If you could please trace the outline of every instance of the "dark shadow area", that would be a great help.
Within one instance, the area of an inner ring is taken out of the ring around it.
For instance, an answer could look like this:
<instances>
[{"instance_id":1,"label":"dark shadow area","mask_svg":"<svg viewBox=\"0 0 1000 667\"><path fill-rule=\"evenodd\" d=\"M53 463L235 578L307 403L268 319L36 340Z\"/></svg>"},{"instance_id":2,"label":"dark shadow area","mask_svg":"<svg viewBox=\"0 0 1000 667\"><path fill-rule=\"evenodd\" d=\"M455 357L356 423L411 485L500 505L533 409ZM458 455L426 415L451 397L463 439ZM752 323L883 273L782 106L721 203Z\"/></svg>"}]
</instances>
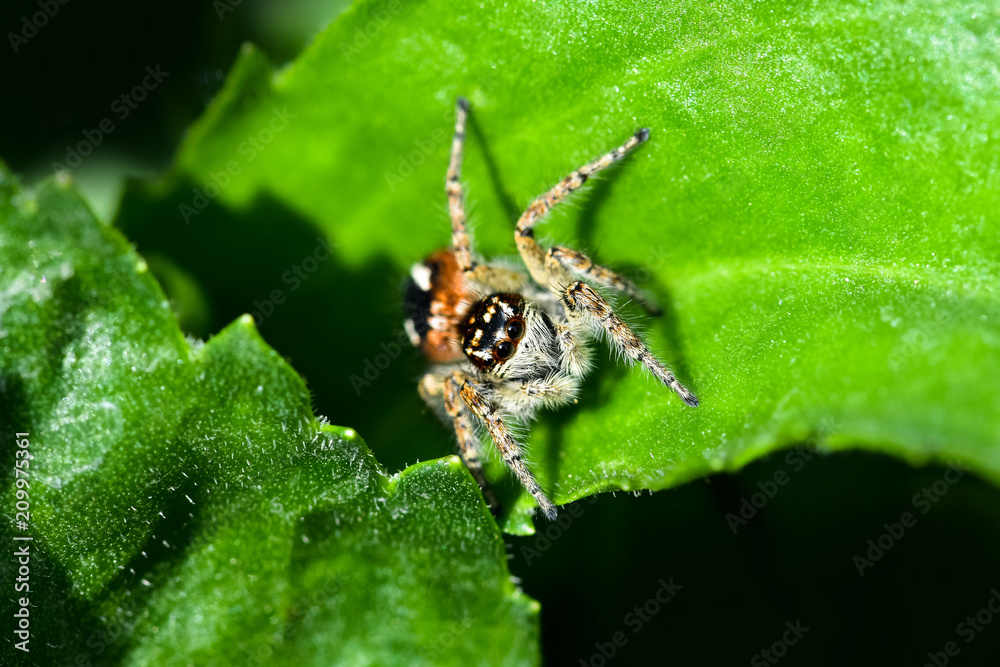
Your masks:
<instances>
[{"instance_id":1,"label":"dark shadow area","mask_svg":"<svg viewBox=\"0 0 1000 667\"><path fill-rule=\"evenodd\" d=\"M83 142L84 160L111 158L118 152L147 164L166 165L185 131L218 90L250 28L251 12L234 10L221 20L211 3L195 2L145 4L115 0L94 4L69 2L45 3L29 0L4 3L0 15L4 37L0 60L6 86L13 98L0 109L0 122L6 131L0 134L0 155L17 171L39 161L67 163L67 146L76 151ZM111 131L100 130L103 120L110 122ZM146 67L161 73L150 78Z\"/></svg>"},{"instance_id":2,"label":"dark shadow area","mask_svg":"<svg viewBox=\"0 0 1000 667\"><path fill-rule=\"evenodd\" d=\"M627 169L635 154L643 151L645 147L639 146L633 152L596 175L588 182L590 191L584 193L586 203L579 217L578 236L582 251L598 253L595 246L594 235L596 228L598 212L612 192L615 182L621 169ZM620 271L622 267L610 267ZM597 257L592 257L596 262L600 263Z\"/></svg>"},{"instance_id":3,"label":"dark shadow area","mask_svg":"<svg viewBox=\"0 0 1000 667\"><path fill-rule=\"evenodd\" d=\"M192 184L180 183L162 198L149 196L139 184L129 185L117 223L140 253L170 257L172 272L182 272L204 291L198 298L208 307L203 329L188 332L205 339L245 313L253 315L262 337L294 366L307 382L317 414L327 416L332 423L353 427L369 442L379 459L392 472L417 461L452 454L451 436L426 410L415 388L425 366L421 355L410 346L402 327L402 283L404 276L384 258L368 262L362 270L350 271L332 257L325 236L305 220L273 198L261 198L245 210L234 211L213 201L187 224L178 210L181 204L191 205ZM177 280L176 276L160 282L167 288ZM174 300L186 298L182 292L167 295Z\"/></svg>"},{"instance_id":4,"label":"dark shadow area","mask_svg":"<svg viewBox=\"0 0 1000 667\"><path fill-rule=\"evenodd\" d=\"M585 191L581 194L585 199L579 218L577 233L581 247L578 249L590 255L595 262L600 263L596 255L598 250L595 246L594 235L596 228L598 212L612 192L614 182L619 172L619 164L602 172L589 181L589 192ZM611 267L620 271L622 267Z\"/></svg>"},{"instance_id":5,"label":"dark shadow area","mask_svg":"<svg viewBox=\"0 0 1000 667\"><path fill-rule=\"evenodd\" d=\"M309 36L348 5L347 0L331 0L324 5L296 0L279 6L260 0L155 2L140 3L117 0L94 3L60 1L14 0L0 4L3 46L0 50L0 67L8 94L0 108L0 156L16 172L41 168L47 171L52 160L65 164L71 150L85 162L118 161L153 168L166 168L184 134L216 94L244 42L257 43L277 65L295 55ZM151 78L147 67L160 74Z\"/></svg>"},{"instance_id":6,"label":"dark shadow area","mask_svg":"<svg viewBox=\"0 0 1000 667\"><path fill-rule=\"evenodd\" d=\"M512 235L515 224L522 212L514 197L507 191L494 159L490 143L486 139L477 121L475 110L473 108L468 117L468 127L474 138L474 148L480 151L489 176L491 185L495 191L508 219Z\"/></svg>"},{"instance_id":7,"label":"dark shadow area","mask_svg":"<svg viewBox=\"0 0 1000 667\"><path fill-rule=\"evenodd\" d=\"M952 641L960 652L954 664L993 665L1000 654L1000 614L982 611L1000 588L1000 491L967 472L962 476L941 467L914 469L886 456L851 452L805 459L804 454L781 452L733 476L719 475L654 495L607 494L561 509L560 523L543 525L536 537L508 537L512 571L526 592L541 602L543 652L546 665L655 664L772 664L760 652L766 650L783 665L923 665ZM668 603L652 602L661 590L670 582L681 587ZM756 513L737 523L744 498ZM800 624L801 638L790 634L785 623ZM784 485L768 486L782 470L786 476ZM860 576L856 557L871 559ZM912 514L911 527L900 525L905 512ZM797 640L782 647L783 636ZM916 494L935 495L935 502Z\"/></svg>"}]
</instances>

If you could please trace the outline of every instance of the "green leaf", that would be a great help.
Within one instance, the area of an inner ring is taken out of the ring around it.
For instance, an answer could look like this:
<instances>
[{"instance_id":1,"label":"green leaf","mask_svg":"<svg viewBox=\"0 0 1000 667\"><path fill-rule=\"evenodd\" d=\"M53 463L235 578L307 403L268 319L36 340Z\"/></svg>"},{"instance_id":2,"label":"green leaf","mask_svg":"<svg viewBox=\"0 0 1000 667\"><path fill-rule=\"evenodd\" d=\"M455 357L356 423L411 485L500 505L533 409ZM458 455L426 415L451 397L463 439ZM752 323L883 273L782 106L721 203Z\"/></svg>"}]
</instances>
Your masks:
<instances>
[{"instance_id":1,"label":"green leaf","mask_svg":"<svg viewBox=\"0 0 1000 667\"><path fill-rule=\"evenodd\" d=\"M15 508L14 462L23 460L14 433L28 433L30 526L23 528L10 510L2 532L6 545L30 544L30 659L37 664L428 664L537 663L537 604L517 590L508 574L504 542L475 484L457 457L441 458L388 476L353 429L329 426L314 417L305 385L288 364L261 340L250 317L239 319L207 343L185 339L147 265L116 232L99 224L67 183L48 181L35 192L23 191L0 164L0 426L6 470L0 493L6 508ZM24 658L9 637L2 644L5 665ZM7 594L2 611L9 619L21 605ZM6 559L4 582L14 582L16 560ZM14 535L33 537L31 542L12 542Z\"/></svg>"},{"instance_id":2,"label":"green leaf","mask_svg":"<svg viewBox=\"0 0 1000 667\"><path fill-rule=\"evenodd\" d=\"M702 401L694 410L636 371L624 372L609 362L585 384L580 404L543 417L531 434L532 464L547 491L560 503L610 489L661 489L717 470L733 470L780 447L814 437L831 449L860 447L896 455L914 464L960 459L994 482L1000 481L1000 345L998 279L1000 76L995 68L1000 10L986 2L694 2L658 4L550 2L512 6L430 0L422 3L359 1L286 69L274 74L261 55L248 47L212 108L192 131L178 158L178 179L148 202L134 192L123 207L122 226L145 248L164 250L187 263L211 292L222 277L206 261L206 229L251 222L275 244L283 228L263 219L273 208L324 234L335 244L339 281L316 278L317 289L286 297L314 310L350 315L352 327L324 326L324 316L294 321L303 305L289 307L264 325L269 341L298 356L321 405L350 415L384 461L406 460L393 434L409 433L406 453L448 452L449 433L421 412L413 391L418 367L391 368L360 397L350 383L399 330L397 282L410 265L449 240L442 186L456 96L468 96L473 113L464 171L479 249L485 256L513 255L512 223L528 202L572 169L619 143L638 127L651 127L651 140L550 221L541 231L557 243L583 248L605 265L622 268L667 305L664 318L648 322L630 305L625 312ZM151 231L150 213L157 203L171 215L170 232ZM262 269L275 286L288 264L264 261ZM240 293L247 310L268 293L260 282L258 291Z\"/></svg>"}]
</instances>

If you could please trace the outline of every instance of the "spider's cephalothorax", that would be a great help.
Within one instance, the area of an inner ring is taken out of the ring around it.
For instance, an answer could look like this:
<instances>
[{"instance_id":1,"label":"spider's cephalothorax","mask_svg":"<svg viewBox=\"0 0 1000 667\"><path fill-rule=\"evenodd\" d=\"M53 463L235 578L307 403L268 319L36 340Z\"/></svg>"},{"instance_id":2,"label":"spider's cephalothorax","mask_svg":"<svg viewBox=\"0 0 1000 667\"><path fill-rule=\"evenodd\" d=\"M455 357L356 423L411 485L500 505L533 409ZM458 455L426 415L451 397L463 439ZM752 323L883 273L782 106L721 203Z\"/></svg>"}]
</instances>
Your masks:
<instances>
[{"instance_id":1,"label":"spider's cephalothorax","mask_svg":"<svg viewBox=\"0 0 1000 667\"><path fill-rule=\"evenodd\" d=\"M462 345L464 353L481 372L495 372L506 364L516 351L525 331L525 300L520 295L499 293L488 296L479 301L471 311L465 325Z\"/></svg>"},{"instance_id":2,"label":"spider's cephalothorax","mask_svg":"<svg viewBox=\"0 0 1000 667\"><path fill-rule=\"evenodd\" d=\"M593 263L584 253L561 247L542 248L534 239L533 228L550 209L583 184L593 174L615 162L648 138L648 130L639 130L621 146L573 172L528 206L515 227L515 241L526 271L478 261L472 257L464 209L460 172L468 103L459 98L456 113L456 125L446 183L452 227L452 247L437 252L412 268L405 295L406 331L433 365L420 382L420 392L425 401L454 427L462 457L496 512L499 508L483 473L474 421L483 425L505 462L551 520L557 513L524 461L523 447L515 438L509 426L530 420L539 408L553 408L574 400L581 380L590 368L590 342L602 329L621 354L644 367L692 407L699 401L652 353L587 280L623 293L642 302L652 315L659 312L651 298L623 276Z\"/></svg>"}]
</instances>

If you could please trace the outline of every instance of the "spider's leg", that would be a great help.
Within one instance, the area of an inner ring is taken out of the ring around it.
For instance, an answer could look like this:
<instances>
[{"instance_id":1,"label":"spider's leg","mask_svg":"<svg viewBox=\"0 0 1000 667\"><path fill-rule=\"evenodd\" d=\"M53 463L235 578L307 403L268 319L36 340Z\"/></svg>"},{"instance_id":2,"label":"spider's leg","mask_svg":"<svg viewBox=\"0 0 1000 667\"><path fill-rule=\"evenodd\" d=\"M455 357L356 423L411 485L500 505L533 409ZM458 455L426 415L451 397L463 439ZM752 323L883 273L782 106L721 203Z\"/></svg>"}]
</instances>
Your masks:
<instances>
[{"instance_id":1,"label":"spider's leg","mask_svg":"<svg viewBox=\"0 0 1000 667\"><path fill-rule=\"evenodd\" d=\"M533 278L541 285L548 286L553 278L546 269L544 252L534 239L534 226L557 204L583 185L591 175L609 166L623 157L630 151L648 138L649 129L640 129L623 144L571 173L547 192L533 201L518 220L515 231L515 240L519 251Z\"/></svg>"},{"instance_id":2,"label":"spider's leg","mask_svg":"<svg viewBox=\"0 0 1000 667\"><path fill-rule=\"evenodd\" d=\"M466 226L466 216L463 198L463 187L460 180L464 143L466 135L466 122L469 108L467 99L459 97L456 103L456 113L455 130L452 143L450 160L446 178L446 190L452 229L452 248L461 271L469 271L473 265L470 246L470 241Z\"/></svg>"},{"instance_id":3,"label":"spider's leg","mask_svg":"<svg viewBox=\"0 0 1000 667\"><path fill-rule=\"evenodd\" d=\"M495 517L501 513L501 507L488 480L486 479L479 456L479 446L474 433L468 412L464 407L460 395L460 391L455 382L445 380L445 408L448 414L452 418L455 432L458 439L461 457L482 490L485 498Z\"/></svg>"},{"instance_id":4,"label":"spider's leg","mask_svg":"<svg viewBox=\"0 0 1000 667\"><path fill-rule=\"evenodd\" d=\"M484 422L504 461L527 491L532 495L547 518L554 520L557 514L556 508L542 490L523 460L523 450L504 423L496 409L472 383L459 374L453 374L445 381L458 385L461 397L474 415Z\"/></svg>"},{"instance_id":5,"label":"spider's leg","mask_svg":"<svg viewBox=\"0 0 1000 667\"><path fill-rule=\"evenodd\" d=\"M607 331L613 344L617 347L628 357L637 362L641 363L655 375L660 381L679 395L688 406L697 407L698 400L652 353L648 348L618 316L604 298L586 283L576 281L564 289L562 299L568 311L575 313L584 313L593 318Z\"/></svg>"},{"instance_id":6,"label":"spider's leg","mask_svg":"<svg viewBox=\"0 0 1000 667\"><path fill-rule=\"evenodd\" d=\"M460 455L464 463L481 489L494 517L500 515L501 507L495 496L492 487L485 476L479 456L479 446L470 422L468 412L464 408L454 382L449 382L446 376L429 373L422 378L419 386L420 394L432 408L443 398L445 412L451 419L458 443Z\"/></svg>"},{"instance_id":7,"label":"spider's leg","mask_svg":"<svg viewBox=\"0 0 1000 667\"><path fill-rule=\"evenodd\" d=\"M600 284L613 289L639 301L650 315L661 315L662 311L651 294L639 288L631 281L624 276L610 269L596 264L585 254L579 251L563 247L554 246L548 249L546 260L548 266L558 265L566 268L578 274L582 277L590 279Z\"/></svg>"}]
</instances>

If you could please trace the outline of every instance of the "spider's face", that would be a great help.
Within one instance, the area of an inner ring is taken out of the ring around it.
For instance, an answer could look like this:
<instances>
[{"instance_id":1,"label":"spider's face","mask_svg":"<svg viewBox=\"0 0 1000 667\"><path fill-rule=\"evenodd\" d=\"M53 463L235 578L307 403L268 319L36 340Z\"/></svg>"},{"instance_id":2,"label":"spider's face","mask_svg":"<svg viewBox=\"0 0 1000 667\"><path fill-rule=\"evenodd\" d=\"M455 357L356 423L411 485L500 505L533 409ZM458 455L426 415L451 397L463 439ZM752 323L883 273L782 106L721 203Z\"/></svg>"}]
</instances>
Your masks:
<instances>
[{"instance_id":1,"label":"spider's face","mask_svg":"<svg viewBox=\"0 0 1000 667\"><path fill-rule=\"evenodd\" d=\"M471 308L466 319L462 348L469 360L482 372L499 372L502 366L515 356L527 329L525 314L526 306L524 298L518 294L497 293L485 297Z\"/></svg>"}]
</instances>

